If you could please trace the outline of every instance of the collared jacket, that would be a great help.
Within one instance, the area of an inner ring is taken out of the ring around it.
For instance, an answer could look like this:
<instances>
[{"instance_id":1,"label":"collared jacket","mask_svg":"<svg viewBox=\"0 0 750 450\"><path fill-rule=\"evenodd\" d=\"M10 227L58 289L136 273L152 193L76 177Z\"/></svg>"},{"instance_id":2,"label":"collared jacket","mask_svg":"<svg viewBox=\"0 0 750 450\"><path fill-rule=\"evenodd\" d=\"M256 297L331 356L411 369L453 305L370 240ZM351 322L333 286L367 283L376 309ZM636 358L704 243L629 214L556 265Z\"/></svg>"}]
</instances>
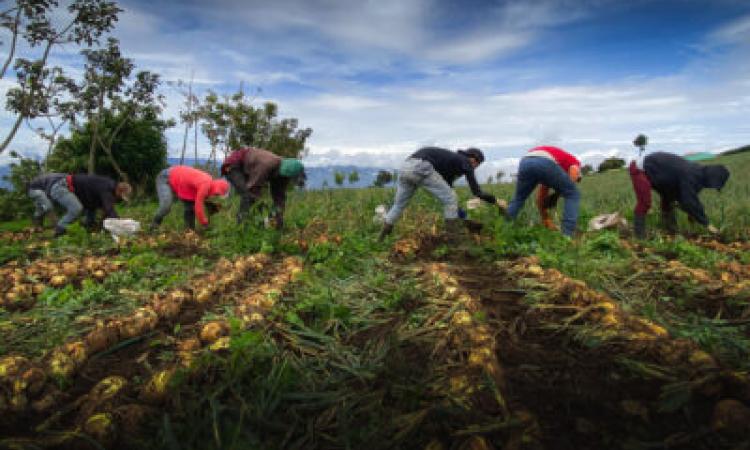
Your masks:
<instances>
[{"instance_id":1,"label":"collared jacket","mask_svg":"<svg viewBox=\"0 0 750 450\"><path fill-rule=\"evenodd\" d=\"M262 194L263 187L268 183L270 188L270 193L275 206L282 211L285 207L286 191L291 179L280 175L280 169L283 158L267 150L258 148L252 148L242 154L242 161L240 167L245 177L245 188L253 199L258 199Z\"/></svg>"},{"instance_id":2,"label":"collared jacket","mask_svg":"<svg viewBox=\"0 0 750 450\"><path fill-rule=\"evenodd\" d=\"M84 209L91 210L102 209L105 215L104 218L119 218L114 208L115 200L115 190L117 183L110 178L98 175L78 174L68 176L68 183L70 190L74 193L81 203Z\"/></svg>"},{"instance_id":3,"label":"collared jacket","mask_svg":"<svg viewBox=\"0 0 750 450\"><path fill-rule=\"evenodd\" d=\"M464 175L473 195L489 203L495 203L496 199L493 195L482 192L476 179L474 169L469 161L469 158L462 154L442 148L434 147L424 147L412 154L410 158L420 159L429 162L445 181L452 188L454 181Z\"/></svg>"},{"instance_id":4,"label":"collared jacket","mask_svg":"<svg viewBox=\"0 0 750 450\"><path fill-rule=\"evenodd\" d=\"M34 178L29 182L27 186L27 190L31 190L31 189L43 191L48 197L50 194L50 190L53 185L58 182L62 179L66 177L66 174L60 173L47 173L38 176Z\"/></svg>"},{"instance_id":5,"label":"collared jacket","mask_svg":"<svg viewBox=\"0 0 750 450\"><path fill-rule=\"evenodd\" d=\"M722 165L701 165L674 154L663 152L654 152L644 158L644 170L653 189L659 193L663 202L671 203L676 201L682 209L702 225L707 226L709 222L698 196L699 192L705 188L722 189L730 175L728 169Z\"/></svg>"}]
</instances>

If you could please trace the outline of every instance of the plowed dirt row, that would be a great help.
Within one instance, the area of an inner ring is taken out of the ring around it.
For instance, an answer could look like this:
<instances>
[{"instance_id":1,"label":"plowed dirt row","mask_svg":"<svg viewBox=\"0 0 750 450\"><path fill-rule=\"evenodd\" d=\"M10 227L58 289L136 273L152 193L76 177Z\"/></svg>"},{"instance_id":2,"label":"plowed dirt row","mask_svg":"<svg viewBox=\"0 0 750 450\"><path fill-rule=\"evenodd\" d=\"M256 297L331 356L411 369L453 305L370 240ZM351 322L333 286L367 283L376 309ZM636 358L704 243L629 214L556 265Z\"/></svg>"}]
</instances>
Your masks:
<instances>
[{"instance_id":1,"label":"plowed dirt row","mask_svg":"<svg viewBox=\"0 0 750 450\"><path fill-rule=\"evenodd\" d=\"M483 364L496 374L499 393L506 406L497 409L497 420L508 424L508 418L522 424L521 431L509 435L508 430L479 432L489 444L501 448L595 449L608 448L732 448L744 439L750 411L750 384L746 375L722 369L713 358L688 341L671 338L666 330L641 318L624 313L612 299L556 272L542 270L532 258L498 265L476 263L459 257L444 264L428 264L424 272L430 277L450 277L449 288L466 294L464 298L479 299L479 311L470 311L474 317L485 317L486 321L470 323L468 329L489 329L495 359L483 359ZM408 253L426 256L436 241L431 237L409 246ZM406 245L401 242L394 247L394 253L401 256ZM470 367L474 353L470 351L468 362ZM488 347L479 345L479 355Z\"/></svg>"},{"instance_id":2,"label":"plowed dirt row","mask_svg":"<svg viewBox=\"0 0 750 450\"><path fill-rule=\"evenodd\" d=\"M166 395L169 381L179 368L184 368L189 375L194 357L204 351L222 351L228 347L230 327L227 320L221 318L222 311L230 308L242 327L263 326L266 312L273 306L274 298L282 293L299 269L300 263L295 257L269 263L262 255L239 258L236 262L220 261L215 269L226 276L220 278L210 275L187 290L176 290L162 298L155 298L151 306L141 310L156 311L157 317L147 321L150 326L141 326L139 320L114 319L101 330L138 327L133 336L124 337L120 329L120 340L107 341L101 352L81 360L73 375L59 389L45 380L44 372L27 362L11 386L3 386L4 397L12 400L4 406L3 421L0 425L0 436L18 436L0 441L0 448L15 445L19 448L96 448L95 442L108 448L132 448L132 439L139 436L139 425L156 411ZM28 373L39 374L40 378L33 387L21 382ZM18 395L33 401L30 406L12 402ZM12 378L14 374L3 373L4 378ZM214 319L209 321L205 319L210 313ZM68 351L69 344L59 352ZM222 288L212 288L212 283Z\"/></svg>"}]
</instances>

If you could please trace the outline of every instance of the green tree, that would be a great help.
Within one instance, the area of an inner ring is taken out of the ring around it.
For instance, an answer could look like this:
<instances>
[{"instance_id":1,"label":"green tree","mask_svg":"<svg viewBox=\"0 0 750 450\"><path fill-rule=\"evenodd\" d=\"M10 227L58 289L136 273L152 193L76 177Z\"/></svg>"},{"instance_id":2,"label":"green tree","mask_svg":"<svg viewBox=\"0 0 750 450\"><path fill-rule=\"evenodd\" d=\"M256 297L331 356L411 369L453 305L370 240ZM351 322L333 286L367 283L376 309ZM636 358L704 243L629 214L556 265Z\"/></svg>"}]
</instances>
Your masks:
<instances>
[{"instance_id":1,"label":"green tree","mask_svg":"<svg viewBox=\"0 0 750 450\"><path fill-rule=\"evenodd\" d=\"M594 169L593 169L592 165L588 164L586 164L581 168L581 172L583 176L587 175L593 172Z\"/></svg>"},{"instance_id":2,"label":"green tree","mask_svg":"<svg viewBox=\"0 0 750 450\"><path fill-rule=\"evenodd\" d=\"M140 110L149 109L158 112L160 109L159 102L163 99L155 93L159 83L159 76L146 71L137 73L134 80L130 82L130 76L134 67L133 61L122 56L118 40L109 37L106 48L82 51L86 58L84 80L77 94L77 98L86 120L92 129L87 167L88 173L95 173L97 149L103 149L119 178L127 181L130 178L128 172L122 169L113 154L113 147L115 140L127 122L137 115ZM115 119L119 121L112 126L104 127L104 121Z\"/></svg>"},{"instance_id":3,"label":"green tree","mask_svg":"<svg viewBox=\"0 0 750 450\"><path fill-rule=\"evenodd\" d=\"M621 168L625 166L625 160L618 158L608 158L600 163L597 171L600 173L612 169L617 169Z\"/></svg>"},{"instance_id":4,"label":"green tree","mask_svg":"<svg viewBox=\"0 0 750 450\"><path fill-rule=\"evenodd\" d=\"M32 159L23 157L14 151L10 151L10 156L14 160L10 165L10 173L2 178L11 184L11 189L0 189L0 220L10 220L30 216L33 210L33 203L27 197L27 183L42 172L42 166L39 161Z\"/></svg>"},{"instance_id":5,"label":"green tree","mask_svg":"<svg viewBox=\"0 0 750 450\"><path fill-rule=\"evenodd\" d=\"M191 72L191 78L189 83L179 80L176 82L167 81L167 85L175 87L184 99L182 106L179 113L181 123L185 124L182 148L181 150L179 164L184 165L188 142L188 136L191 129L194 131L194 164L197 164L198 158L198 122L200 119L200 101L197 96L193 91L193 75Z\"/></svg>"},{"instance_id":6,"label":"green tree","mask_svg":"<svg viewBox=\"0 0 750 450\"><path fill-rule=\"evenodd\" d=\"M380 170L377 175L373 185L377 187L381 187L392 182L394 178L393 174L389 171L384 170Z\"/></svg>"},{"instance_id":7,"label":"green tree","mask_svg":"<svg viewBox=\"0 0 750 450\"><path fill-rule=\"evenodd\" d=\"M233 149L249 146L263 148L284 157L296 158L304 156L306 139L313 133L311 128L300 129L296 118L279 118L277 105L269 101L258 107L254 107L241 90L233 95L221 97L211 90L207 93L199 109L202 122L201 127L212 147L212 159L216 158L219 152L227 154Z\"/></svg>"},{"instance_id":8,"label":"green tree","mask_svg":"<svg viewBox=\"0 0 750 450\"><path fill-rule=\"evenodd\" d=\"M505 175L505 172L502 170L498 170L496 173L496 179L497 183L502 183L502 180Z\"/></svg>"},{"instance_id":9,"label":"green tree","mask_svg":"<svg viewBox=\"0 0 750 450\"><path fill-rule=\"evenodd\" d=\"M344 182L345 178L345 174L343 172L335 171L334 174L334 180L337 186L342 186Z\"/></svg>"},{"instance_id":10,"label":"green tree","mask_svg":"<svg viewBox=\"0 0 750 450\"><path fill-rule=\"evenodd\" d=\"M174 123L160 119L155 109L144 108L124 122L121 115L127 113L108 110L103 111L103 122L97 125L98 131L94 130L94 124L88 122L72 128L70 137L61 139L50 156L48 164L52 171L75 173L87 171L89 163L89 151L94 135L109 135L117 127L117 139L112 141L111 158L107 154L97 153L94 165L95 173L117 178L119 173L112 162L116 163L120 170L130 174L129 179L138 193L153 193L155 177L167 164L167 143L163 132Z\"/></svg>"},{"instance_id":11,"label":"green tree","mask_svg":"<svg viewBox=\"0 0 750 450\"><path fill-rule=\"evenodd\" d=\"M121 10L115 2L102 0L74 0L67 7L66 13L56 0L18 0L9 8L0 13L0 28L4 29L11 35L6 58L0 71L0 79L4 78L11 64L15 67L19 86L9 89L6 109L15 115L16 119L5 138L0 145L0 154L6 149L15 136L22 122L26 119L33 119L46 113L50 99L44 95L45 80L50 76L51 71L48 67L48 59L54 47L65 47L69 52L71 44L90 47L97 42L101 36L112 29ZM22 48L28 52L24 57L16 57L16 51Z\"/></svg>"},{"instance_id":12,"label":"green tree","mask_svg":"<svg viewBox=\"0 0 750 450\"><path fill-rule=\"evenodd\" d=\"M360 178L358 171L354 170L353 171L349 173L348 178L349 184L354 184L358 182Z\"/></svg>"}]
</instances>

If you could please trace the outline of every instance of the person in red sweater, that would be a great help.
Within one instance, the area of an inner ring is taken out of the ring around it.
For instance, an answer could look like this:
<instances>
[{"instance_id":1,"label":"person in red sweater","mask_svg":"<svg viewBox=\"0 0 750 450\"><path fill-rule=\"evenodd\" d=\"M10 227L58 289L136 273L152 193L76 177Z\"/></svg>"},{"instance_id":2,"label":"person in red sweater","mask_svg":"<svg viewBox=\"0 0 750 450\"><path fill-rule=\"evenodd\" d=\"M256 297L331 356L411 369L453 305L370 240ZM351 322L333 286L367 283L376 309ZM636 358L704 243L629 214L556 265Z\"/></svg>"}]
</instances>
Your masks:
<instances>
[{"instance_id":1,"label":"person in red sweater","mask_svg":"<svg viewBox=\"0 0 750 450\"><path fill-rule=\"evenodd\" d=\"M223 179L213 179L210 174L189 166L178 165L164 169L156 178L156 188L159 201L159 207L151 225L151 229L156 229L171 209L175 196L184 203L184 219L186 227L194 230L196 215L201 225L207 226L209 221L205 211L214 212L218 207L212 203L205 203L209 197L226 197L229 192L229 183Z\"/></svg>"},{"instance_id":2,"label":"person in red sweater","mask_svg":"<svg viewBox=\"0 0 750 450\"><path fill-rule=\"evenodd\" d=\"M572 236L576 227L580 198L580 194L575 184L581 180L580 161L572 155L557 147L551 146L539 146L530 150L525 157L521 159L518 172L515 194L508 207L507 214L510 219L515 219L525 202L536 186L540 185L537 196L537 204L544 227L556 230L548 211L555 206L560 195L565 199L565 203L562 224L562 233L567 236ZM555 192L549 195L549 188L553 188Z\"/></svg>"}]
</instances>

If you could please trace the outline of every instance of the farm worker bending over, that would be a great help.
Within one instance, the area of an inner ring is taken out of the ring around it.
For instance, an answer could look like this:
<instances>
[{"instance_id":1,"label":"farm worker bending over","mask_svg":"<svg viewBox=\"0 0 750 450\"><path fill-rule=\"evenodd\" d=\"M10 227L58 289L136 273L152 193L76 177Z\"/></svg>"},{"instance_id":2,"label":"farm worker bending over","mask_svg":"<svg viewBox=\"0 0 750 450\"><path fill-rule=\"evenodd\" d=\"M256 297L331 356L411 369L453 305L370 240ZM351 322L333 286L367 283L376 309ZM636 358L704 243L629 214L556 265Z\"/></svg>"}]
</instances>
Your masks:
<instances>
[{"instance_id":1,"label":"farm worker bending over","mask_svg":"<svg viewBox=\"0 0 750 450\"><path fill-rule=\"evenodd\" d=\"M634 212L634 234L639 239L645 239L646 235L646 224L645 226L646 215L651 206L651 184L644 170L645 148L647 144L647 136L640 134L634 139L633 143L638 149L638 155L629 163L629 172L634 191L636 195L637 201Z\"/></svg>"},{"instance_id":2,"label":"farm worker bending over","mask_svg":"<svg viewBox=\"0 0 750 450\"><path fill-rule=\"evenodd\" d=\"M53 206L51 198L53 198L52 191L53 186L60 183L61 188L55 190L55 197L57 203L63 204L67 201L62 197L68 196L77 201L74 195L67 189L67 185L64 181L66 175L62 173L46 173L38 176L32 179L27 185L27 194L34 202L35 210L32 216L32 225L42 228L45 215L53 210Z\"/></svg>"},{"instance_id":3,"label":"farm worker bending over","mask_svg":"<svg viewBox=\"0 0 750 450\"><path fill-rule=\"evenodd\" d=\"M244 148L233 151L224 161L221 168L222 174L226 176L240 196L241 200L236 222L241 223L246 217L250 207L261 196L263 187L268 183L274 207L269 216L274 222L276 228L280 230L283 226L283 215L285 207L287 189L290 181L304 179L305 175L303 163L297 159L283 158L269 151L258 148Z\"/></svg>"},{"instance_id":4,"label":"farm worker bending over","mask_svg":"<svg viewBox=\"0 0 750 450\"><path fill-rule=\"evenodd\" d=\"M229 190L229 183L223 179L213 179L210 174L192 167L183 165L177 165L162 170L156 178L156 189L159 202L159 207L150 227L151 231L159 227L164 217L170 212L175 196L183 202L184 210L184 221L187 228L195 230L195 221L196 215L201 225L207 226L209 222L205 212L204 203L210 197L227 197ZM219 207L211 203L206 206L210 212L215 212Z\"/></svg>"},{"instance_id":5,"label":"farm worker bending over","mask_svg":"<svg viewBox=\"0 0 750 450\"><path fill-rule=\"evenodd\" d=\"M562 233L567 236L572 236L576 228L580 198L580 194L575 184L581 180L580 169L580 161L572 155L559 148L551 146L540 146L532 149L522 158L519 166L515 194L508 207L507 214L509 218L515 219L529 196L537 185L541 185L537 194L537 205L544 226L550 229L556 229L549 214L549 210L555 206L560 195L565 201L562 223ZM556 191L552 194L548 195L550 187Z\"/></svg>"},{"instance_id":6,"label":"farm worker bending over","mask_svg":"<svg viewBox=\"0 0 750 450\"><path fill-rule=\"evenodd\" d=\"M484 161L484 156L480 149L471 148L454 152L446 149L435 147L425 147L417 151L407 158L399 172L397 188L394 203L386 215L379 240L383 239L392 232L394 224L399 218L418 187L424 187L443 204L446 227L447 232L455 235L462 231L462 221L459 217L457 196L451 187L456 179L464 175L472 193L486 202L496 204L498 200L492 195L482 192L475 178L474 169ZM466 222L467 227L473 225Z\"/></svg>"},{"instance_id":7,"label":"farm worker bending over","mask_svg":"<svg viewBox=\"0 0 750 450\"><path fill-rule=\"evenodd\" d=\"M119 218L113 206L119 200L128 201L132 190L130 184L123 182L118 183L107 177L96 175L76 174L72 175L58 174L47 174L33 180L29 185L31 197L33 191L43 191L47 197L66 209L66 213L58 222L55 228L54 236L58 237L64 234L68 225L74 221L83 211L85 216L83 225L90 230L94 225L96 220L96 210L101 208L104 212L104 218ZM47 211L51 210L51 204L46 204L43 208L45 212L38 216L39 208L35 214L40 220ZM36 202L43 202L40 192L34 192Z\"/></svg>"},{"instance_id":8,"label":"farm worker bending over","mask_svg":"<svg viewBox=\"0 0 750 450\"><path fill-rule=\"evenodd\" d=\"M701 165L687 160L677 155L663 152L655 152L643 158L643 169L639 169L636 161L630 163L630 173L637 199L634 223L636 236L643 239L646 235L645 216L651 205L651 189L657 190L661 199L662 225L671 233L676 232L676 219L674 207L675 202L688 214L689 218L707 227L709 232L714 233L719 232L709 221L697 194L704 188L722 189L731 174L724 165Z\"/></svg>"}]
</instances>

